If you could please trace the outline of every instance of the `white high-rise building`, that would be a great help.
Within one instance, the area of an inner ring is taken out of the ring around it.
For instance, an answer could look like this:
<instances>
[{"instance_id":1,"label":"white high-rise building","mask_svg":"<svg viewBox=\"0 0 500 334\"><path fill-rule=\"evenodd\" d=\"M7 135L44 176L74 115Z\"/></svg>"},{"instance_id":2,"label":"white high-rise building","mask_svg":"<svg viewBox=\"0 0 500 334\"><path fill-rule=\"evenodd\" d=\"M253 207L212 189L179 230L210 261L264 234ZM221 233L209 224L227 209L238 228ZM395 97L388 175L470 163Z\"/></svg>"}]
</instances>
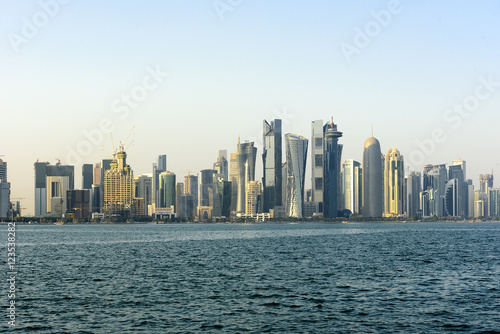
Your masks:
<instances>
[{"instance_id":1,"label":"white high-rise building","mask_svg":"<svg viewBox=\"0 0 500 334\"><path fill-rule=\"evenodd\" d=\"M308 139L302 136L291 134L286 134L285 139L287 163L287 192L286 215L290 217L298 218L302 218L303 214L304 191L305 173L308 144Z\"/></svg>"}]
</instances>

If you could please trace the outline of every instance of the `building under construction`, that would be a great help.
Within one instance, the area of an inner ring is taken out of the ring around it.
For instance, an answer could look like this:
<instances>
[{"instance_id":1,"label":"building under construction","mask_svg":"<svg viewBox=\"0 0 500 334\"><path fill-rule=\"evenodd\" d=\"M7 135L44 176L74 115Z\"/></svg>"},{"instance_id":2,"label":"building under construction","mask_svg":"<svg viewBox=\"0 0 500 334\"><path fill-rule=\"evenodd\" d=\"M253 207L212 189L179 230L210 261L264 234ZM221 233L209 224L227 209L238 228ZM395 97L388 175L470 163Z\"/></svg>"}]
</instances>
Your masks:
<instances>
[{"instance_id":1,"label":"building under construction","mask_svg":"<svg viewBox=\"0 0 500 334\"><path fill-rule=\"evenodd\" d=\"M112 160L110 169L105 171L104 180L104 210L103 210L105 218L115 218L128 219L132 217L133 199L133 173L129 165L126 164L126 158L127 156L122 145L119 150L115 155L115 159Z\"/></svg>"}]
</instances>

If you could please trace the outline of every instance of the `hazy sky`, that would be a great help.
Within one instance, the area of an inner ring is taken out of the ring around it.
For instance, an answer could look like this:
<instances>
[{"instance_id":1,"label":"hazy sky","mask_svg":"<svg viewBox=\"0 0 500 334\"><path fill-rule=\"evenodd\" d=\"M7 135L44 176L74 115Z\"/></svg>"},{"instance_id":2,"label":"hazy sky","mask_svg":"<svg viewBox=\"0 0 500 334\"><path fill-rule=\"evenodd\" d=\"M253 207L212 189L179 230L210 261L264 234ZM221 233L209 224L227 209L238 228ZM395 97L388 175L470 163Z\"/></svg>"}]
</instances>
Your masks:
<instances>
[{"instance_id":1,"label":"hazy sky","mask_svg":"<svg viewBox=\"0 0 500 334\"><path fill-rule=\"evenodd\" d=\"M34 1L0 0L0 107L2 117L0 154L7 163L13 198L24 197L25 213L33 213L33 164L36 160L77 164L75 186L81 187L81 163L96 163L109 156L102 145L111 150L108 128L112 127L116 146L135 127L127 154L135 175L151 172L151 165L159 154L167 154L167 167L182 179L189 169L194 172L212 167L218 148L235 152L237 139L255 141L258 148L257 177L262 175L261 148L263 119L282 118L285 133L292 132L310 138L312 120L333 118L344 135L340 141L344 146L343 158L361 161L363 144L370 134L372 124L384 154L390 147L397 147L413 170L421 170L424 163L449 163L460 157L467 162L467 176L477 184L478 174L500 169L500 142L498 135L500 120L500 3L496 1L264 1L260 0L146 1ZM306 188L310 185L310 158L307 163Z\"/></svg>"}]
</instances>

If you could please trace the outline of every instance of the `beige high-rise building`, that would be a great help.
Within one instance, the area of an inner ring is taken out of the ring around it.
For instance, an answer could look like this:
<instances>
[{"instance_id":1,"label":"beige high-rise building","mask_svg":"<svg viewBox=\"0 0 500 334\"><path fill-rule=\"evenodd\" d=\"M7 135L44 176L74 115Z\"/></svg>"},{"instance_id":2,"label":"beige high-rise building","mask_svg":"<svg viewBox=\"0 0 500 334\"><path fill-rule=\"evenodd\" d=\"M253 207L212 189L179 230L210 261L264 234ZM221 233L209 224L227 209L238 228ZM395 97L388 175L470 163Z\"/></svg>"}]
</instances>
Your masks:
<instances>
[{"instance_id":1,"label":"beige high-rise building","mask_svg":"<svg viewBox=\"0 0 500 334\"><path fill-rule=\"evenodd\" d=\"M130 166L126 164L126 154L121 147L121 150L116 153L116 158L111 163L110 169L105 171L104 178L104 213L106 217L130 218L132 216L133 194L133 173Z\"/></svg>"},{"instance_id":2,"label":"beige high-rise building","mask_svg":"<svg viewBox=\"0 0 500 334\"><path fill-rule=\"evenodd\" d=\"M253 215L259 213L260 202L261 194L261 182L257 181L248 181L247 183L245 195L246 195L246 208L245 213L248 215Z\"/></svg>"},{"instance_id":3,"label":"beige high-rise building","mask_svg":"<svg viewBox=\"0 0 500 334\"><path fill-rule=\"evenodd\" d=\"M384 172L384 217L393 217L405 215L404 208L404 184L405 180L404 171L404 158L396 148L393 148L388 150L385 157Z\"/></svg>"}]
</instances>

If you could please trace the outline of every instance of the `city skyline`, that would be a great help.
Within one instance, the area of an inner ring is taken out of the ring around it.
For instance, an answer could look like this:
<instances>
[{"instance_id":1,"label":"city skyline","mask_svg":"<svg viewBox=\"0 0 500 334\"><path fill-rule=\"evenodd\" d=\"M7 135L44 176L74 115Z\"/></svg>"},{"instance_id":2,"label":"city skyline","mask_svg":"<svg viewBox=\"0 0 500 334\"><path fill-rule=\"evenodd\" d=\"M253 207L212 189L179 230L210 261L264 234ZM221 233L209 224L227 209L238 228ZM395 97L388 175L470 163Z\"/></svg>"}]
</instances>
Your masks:
<instances>
[{"instance_id":1,"label":"city skyline","mask_svg":"<svg viewBox=\"0 0 500 334\"><path fill-rule=\"evenodd\" d=\"M280 3L243 2L222 13L207 1L196 5L170 2L122 5L117 2L56 3L51 9L37 1L17 2L8 1L2 4L0 33L2 98L0 104L7 122L3 132L6 137L0 153L9 166L8 176L13 198L25 197L21 204L30 212L34 206L33 163L37 160L75 165L75 186L81 185L81 164L93 164L109 157L102 145L111 150L109 134L104 131L112 127L116 145L135 124L134 144L126 151L136 176L151 171L151 165L160 153L169 156L168 169L182 177L186 170L198 171L212 167L216 150L235 152L235 138L256 142L258 155L262 154L262 120L282 119L282 133L296 133L310 138L310 122L315 119L328 119L331 115L342 130L343 158L362 162L362 143L369 137L371 125L383 151L396 146L413 171L423 171L423 164L440 164L460 158L468 162L467 175L478 189L478 175L500 169L499 143L494 136L500 122L496 107L500 104L499 38L494 27L498 25L498 5L491 0L479 3L447 2L437 4L385 1L369 1L353 4L324 3L284 5ZM50 19L29 33L27 26L44 13ZM256 161L256 180L262 180L262 163L259 156ZM305 189L311 188L310 168L306 168ZM192 134L208 135L209 140L197 142ZM72 152L80 150L85 152L77 162ZM13 38L17 35L24 39L18 45ZM121 15L111 15L117 7ZM371 27L380 31L366 33Z\"/></svg>"}]
</instances>

